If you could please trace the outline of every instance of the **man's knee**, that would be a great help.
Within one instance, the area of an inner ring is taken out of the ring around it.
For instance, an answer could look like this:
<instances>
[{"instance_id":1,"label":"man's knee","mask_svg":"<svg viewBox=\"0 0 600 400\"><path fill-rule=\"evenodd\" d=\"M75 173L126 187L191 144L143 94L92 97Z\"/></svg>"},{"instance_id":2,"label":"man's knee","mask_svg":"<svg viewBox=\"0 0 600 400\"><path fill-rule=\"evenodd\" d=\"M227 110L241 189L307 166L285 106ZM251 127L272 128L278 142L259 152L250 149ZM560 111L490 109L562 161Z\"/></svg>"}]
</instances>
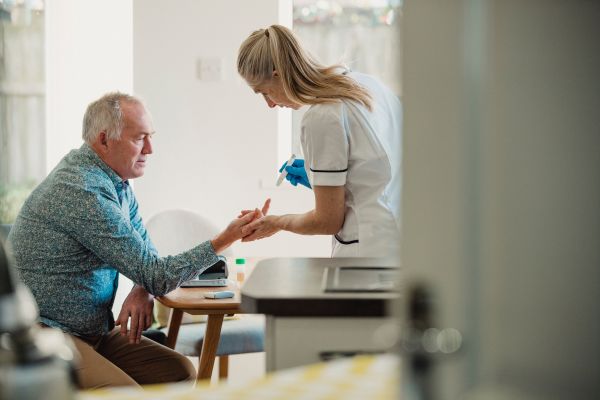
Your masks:
<instances>
[{"instance_id":1,"label":"man's knee","mask_svg":"<svg viewBox=\"0 0 600 400\"><path fill-rule=\"evenodd\" d=\"M192 362L185 356L181 356L181 360L180 365L181 365L180 378L176 381L191 381L196 379L197 373L195 368Z\"/></svg>"},{"instance_id":2,"label":"man's knee","mask_svg":"<svg viewBox=\"0 0 600 400\"><path fill-rule=\"evenodd\" d=\"M161 380L164 382L172 382L195 381L197 375L196 370L193 364L186 356L177 353L173 357L163 364L164 371L166 371L166 375Z\"/></svg>"},{"instance_id":3,"label":"man's knee","mask_svg":"<svg viewBox=\"0 0 600 400\"><path fill-rule=\"evenodd\" d=\"M186 369L184 378L181 380L190 381L195 381L197 377L197 372L194 366L190 360L186 358L185 357L186 362L185 367Z\"/></svg>"},{"instance_id":4,"label":"man's knee","mask_svg":"<svg viewBox=\"0 0 600 400\"><path fill-rule=\"evenodd\" d=\"M69 335L77 351L78 361L76 367L78 387L82 389L96 389L115 386L139 386L134 380L120 369L95 351L92 346L76 336Z\"/></svg>"}]
</instances>

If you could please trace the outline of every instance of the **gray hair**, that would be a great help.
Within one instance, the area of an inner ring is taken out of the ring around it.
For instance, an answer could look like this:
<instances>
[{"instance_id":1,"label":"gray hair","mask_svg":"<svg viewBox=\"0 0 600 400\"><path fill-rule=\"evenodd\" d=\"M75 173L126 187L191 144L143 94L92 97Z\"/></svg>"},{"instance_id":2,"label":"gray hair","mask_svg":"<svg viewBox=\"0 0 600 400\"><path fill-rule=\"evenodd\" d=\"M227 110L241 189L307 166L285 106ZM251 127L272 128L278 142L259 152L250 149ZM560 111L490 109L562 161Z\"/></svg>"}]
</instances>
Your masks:
<instances>
[{"instance_id":1,"label":"gray hair","mask_svg":"<svg viewBox=\"0 0 600 400\"><path fill-rule=\"evenodd\" d=\"M118 92L112 92L106 94L97 100L89 104L84 115L82 130L82 138L86 143L91 144L102 131L106 132L108 139L119 139L123 128L123 122L122 103L127 102L143 104L142 100L134 96Z\"/></svg>"}]
</instances>

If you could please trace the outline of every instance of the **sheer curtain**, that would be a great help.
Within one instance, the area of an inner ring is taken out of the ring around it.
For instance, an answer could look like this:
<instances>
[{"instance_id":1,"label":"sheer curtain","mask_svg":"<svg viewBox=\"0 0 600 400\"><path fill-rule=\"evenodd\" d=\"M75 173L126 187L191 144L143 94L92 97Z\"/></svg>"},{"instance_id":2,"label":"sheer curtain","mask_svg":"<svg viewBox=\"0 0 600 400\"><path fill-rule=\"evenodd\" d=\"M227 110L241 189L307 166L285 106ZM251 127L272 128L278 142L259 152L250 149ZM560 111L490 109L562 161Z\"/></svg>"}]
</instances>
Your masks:
<instances>
[{"instance_id":1,"label":"sheer curtain","mask_svg":"<svg viewBox=\"0 0 600 400\"><path fill-rule=\"evenodd\" d=\"M294 13L293 30L300 38L305 47L323 64L344 64L353 70L376 76L389 87L400 97L402 92L401 81L401 32L402 0L294 0ZM303 114L309 108L305 107L292 113L292 152L300 155L300 125Z\"/></svg>"},{"instance_id":2,"label":"sheer curtain","mask_svg":"<svg viewBox=\"0 0 600 400\"><path fill-rule=\"evenodd\" d=\"M0 1L0 222L9 223L13 221L24 199L35 185L45 176L45 112L44 21L43 2L14 3Z\"/></svg>"}]
</instances>

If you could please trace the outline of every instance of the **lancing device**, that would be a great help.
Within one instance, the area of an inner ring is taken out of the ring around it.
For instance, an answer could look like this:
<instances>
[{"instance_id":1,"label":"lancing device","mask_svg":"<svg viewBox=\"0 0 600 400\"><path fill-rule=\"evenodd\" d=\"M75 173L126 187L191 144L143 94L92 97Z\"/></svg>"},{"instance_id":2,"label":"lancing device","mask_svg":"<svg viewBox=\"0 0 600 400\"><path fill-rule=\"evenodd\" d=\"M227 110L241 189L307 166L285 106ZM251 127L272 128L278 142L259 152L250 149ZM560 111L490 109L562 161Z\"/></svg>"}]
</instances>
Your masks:
<instances>
[{"instance_id":1,"label":"lancing device","mask_svg":"<svg viewBox=\"0 0 600 400\"><path fill-rule=\"evenodd\" d=\"M234 292L232 291L220 291L216 292L205 292L204 295L205 298L213 299L217 299L230 298L234 297Z\"/></svg>"},{"instance_id":2,"label":"lancing device","mask_svg":"<svg viewBox=\"0 0 600 400\"><path fill-rule=\"evenodd\" d=\"M286 169L285 168L290 165L292 165L296 157L295 154L292 154L289 160L284 164L283 169L278 178L276 182L276 186L280 186L283 181L286 177L288 173Z\"/></svg>"}]
</instances>

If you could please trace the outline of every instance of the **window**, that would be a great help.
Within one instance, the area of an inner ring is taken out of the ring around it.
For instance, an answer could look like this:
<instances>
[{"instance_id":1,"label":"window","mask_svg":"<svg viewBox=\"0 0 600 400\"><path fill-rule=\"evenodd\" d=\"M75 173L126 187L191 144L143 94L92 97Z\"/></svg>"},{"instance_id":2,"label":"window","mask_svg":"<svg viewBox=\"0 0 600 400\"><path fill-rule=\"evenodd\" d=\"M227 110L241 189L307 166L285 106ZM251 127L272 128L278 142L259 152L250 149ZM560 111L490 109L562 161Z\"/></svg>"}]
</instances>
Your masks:
<instances>
[{"instance_id":1,"label":"window","mask_svg":"<svg viewBox=\"0 0 600 400\"><path fill-rule=\"evenodd\" d=\"M322 63L326 65L341 63L354 70L376 76L400 97L402 92L401 81L401 41L400 32L402 0L294 0L293 13L293 30L300 38L304 46ZM300 125L303 114L309 108L305 107L292 113L292 151L296 154L300 154Z\"/></svg>"},{"instance_id":2,"label":"window","mask_svg":"<svg viewBox=\"0 0 600 400\"><path fill-rule=\"evenodd\" d=\"M23 202L33 188L46 175L45 152L45 113L44 28L44 1L0 1L0 223L9 223L13 222Z\"/></svg>"}]
</instances>

